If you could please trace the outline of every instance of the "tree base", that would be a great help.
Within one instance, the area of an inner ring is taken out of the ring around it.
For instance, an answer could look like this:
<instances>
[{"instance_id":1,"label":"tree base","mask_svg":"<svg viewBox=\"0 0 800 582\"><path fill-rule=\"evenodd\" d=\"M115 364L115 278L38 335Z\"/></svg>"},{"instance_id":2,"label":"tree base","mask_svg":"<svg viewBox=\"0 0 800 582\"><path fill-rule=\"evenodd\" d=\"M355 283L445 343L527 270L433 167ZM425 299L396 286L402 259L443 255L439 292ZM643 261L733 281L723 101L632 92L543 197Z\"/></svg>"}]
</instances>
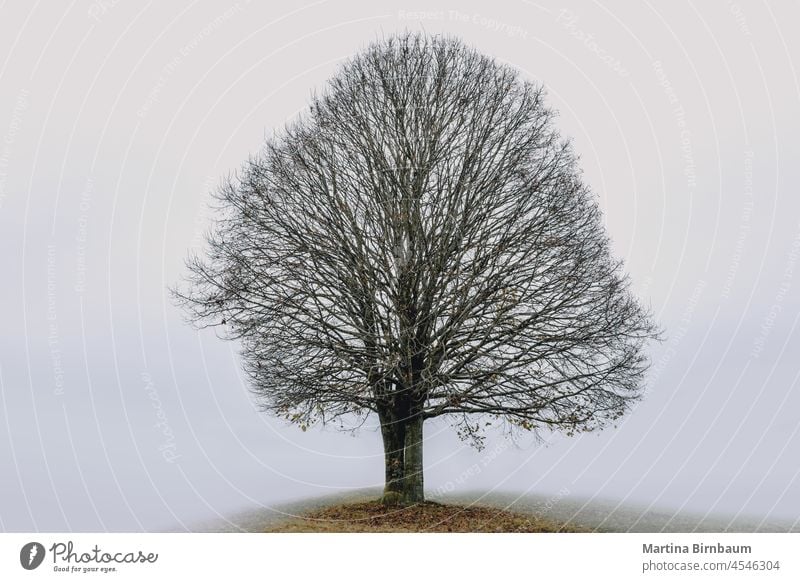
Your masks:
<instances>
[{"instance_id":1,"label":"tree base","mask_svg":"<svg viewBox=\"0 0 800 582\"><path fill-rule=\"evenodd\" d=\"M412 495L402 491L390 490L385 490L379 502L385 506L394 507L400 506L401 507L422 503L425 501L424 496Z\"/></svg>"},{"instance_id":2,"label":"tree base","mask_svg":"<svg viewBox=\"0 0 800 582\"><path fill-rule=\"evenodd\" d=\"M381 504L385 506L403 506L408 504L403 501L405 501L405 497L402 492L394 491L385 491L382 496L380 500Z\"/></svg>"}]
</instances>

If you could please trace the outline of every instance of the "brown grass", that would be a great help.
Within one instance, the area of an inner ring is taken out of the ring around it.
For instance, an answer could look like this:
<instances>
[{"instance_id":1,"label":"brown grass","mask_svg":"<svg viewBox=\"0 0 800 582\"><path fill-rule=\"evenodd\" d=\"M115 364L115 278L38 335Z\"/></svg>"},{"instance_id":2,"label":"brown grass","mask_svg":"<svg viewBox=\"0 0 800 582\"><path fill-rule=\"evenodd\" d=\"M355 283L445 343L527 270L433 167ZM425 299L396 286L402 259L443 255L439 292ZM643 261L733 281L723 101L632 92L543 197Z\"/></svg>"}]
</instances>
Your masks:
<instances>
[{"instance_id":1,"label":"brown grass","mask_svg":"<svg viewBox=\"0 0 800 582\"><path fill-rule=\"evenodd\" d=\"M455 505L427 502L406 507L387 507L375 501L336 505L312 511L269 528L267 532L284 532L288 533L303 532L329 533L338 532L461 532L508 533L541 532L587 532L592 530L563 524L531 515L526 515L488 507Z\"/></svg>"}]
</instances>

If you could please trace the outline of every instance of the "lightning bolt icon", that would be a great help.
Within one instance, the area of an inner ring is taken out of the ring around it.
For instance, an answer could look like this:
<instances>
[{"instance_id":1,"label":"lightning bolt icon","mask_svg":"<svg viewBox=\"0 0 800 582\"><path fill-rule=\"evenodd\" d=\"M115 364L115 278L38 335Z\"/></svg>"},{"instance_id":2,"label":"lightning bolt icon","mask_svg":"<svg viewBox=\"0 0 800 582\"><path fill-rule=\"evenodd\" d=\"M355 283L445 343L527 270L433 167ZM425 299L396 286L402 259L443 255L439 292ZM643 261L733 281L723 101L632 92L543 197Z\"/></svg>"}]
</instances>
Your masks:
<instances>
[{"instance_id":1,"label":"lightning bolt icon","mask_svg":"<svg viewBox=\"0 0 800 582\"><path fill-rule=\"evenodd\" d=\"M34 559L38 552L38 547L34 544L31 548L29 556L29 564L27 565L31 565Z\"/></svg>"}]
</instances>

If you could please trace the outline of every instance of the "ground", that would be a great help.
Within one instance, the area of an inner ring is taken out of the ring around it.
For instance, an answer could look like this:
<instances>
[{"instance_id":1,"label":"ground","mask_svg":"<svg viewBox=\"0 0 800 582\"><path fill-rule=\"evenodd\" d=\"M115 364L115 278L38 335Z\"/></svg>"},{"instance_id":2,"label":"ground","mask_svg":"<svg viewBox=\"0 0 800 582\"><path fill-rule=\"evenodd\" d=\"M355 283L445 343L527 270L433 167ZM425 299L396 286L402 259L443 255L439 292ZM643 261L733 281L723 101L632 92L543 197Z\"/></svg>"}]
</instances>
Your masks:
<instances>
[{"instance_id":1,"label":"ground","mask_svg":"<svg viewBox=\"0 0 800 582\"><path fill-rule=\"evenodd\" d=\"M376 501L345 503L313 510L268 527L266 532L398 532L495 532L499 533L550 532L590 532L590 529L564 524L532 515L517 513L501 509L470 505L446 504L427 502L406 507L387 507Z\"/></svg>"},{"instance_id":2,"label":"ground","mask_svg":"<svg viewBox=\"0 0 800 582\"><path fill-rule=\"evenodd\" d=\"M414 508L406 508L401 512L372 503L381 497L382 489L377 487L303 498L280 504L259 504L204 522L185 524L170 531L223 532L281 532L394 531L398 532L421 531L490 532L501 531L574 531L668 533L800 532L800 522L795 516L790 519L773 519L763 516L729 515L705 512L695 512L609 499L583 497L565 490L554 494L539 494L530 492L471 491L438 495L431 500L438 502Z\"/></svg>"}]
</instances>

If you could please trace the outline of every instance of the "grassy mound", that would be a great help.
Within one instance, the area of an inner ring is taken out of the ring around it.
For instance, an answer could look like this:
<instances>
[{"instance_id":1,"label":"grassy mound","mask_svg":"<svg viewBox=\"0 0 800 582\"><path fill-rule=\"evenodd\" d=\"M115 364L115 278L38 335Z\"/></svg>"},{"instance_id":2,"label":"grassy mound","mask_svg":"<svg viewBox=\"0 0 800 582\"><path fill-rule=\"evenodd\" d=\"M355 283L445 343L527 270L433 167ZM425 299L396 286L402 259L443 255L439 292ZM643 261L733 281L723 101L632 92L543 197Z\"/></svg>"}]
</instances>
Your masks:
<instances>
[{"instance_id":1,"label":"grassy mound","mask_svg":"<svg viewBox=\"0 0 800 582\"><path fill-rule=\"evenodd\" d=\"M377 501L341 504L315 510L268 528L266 532L314 532L318 533L335 532L363 533L382 532L467 532L500 533L552 532L587 532L592 530L563 524L537 517L489 507L442 504L434 502L427 502L406 507L387 507Z\"/></svg>"}]
</instances>

